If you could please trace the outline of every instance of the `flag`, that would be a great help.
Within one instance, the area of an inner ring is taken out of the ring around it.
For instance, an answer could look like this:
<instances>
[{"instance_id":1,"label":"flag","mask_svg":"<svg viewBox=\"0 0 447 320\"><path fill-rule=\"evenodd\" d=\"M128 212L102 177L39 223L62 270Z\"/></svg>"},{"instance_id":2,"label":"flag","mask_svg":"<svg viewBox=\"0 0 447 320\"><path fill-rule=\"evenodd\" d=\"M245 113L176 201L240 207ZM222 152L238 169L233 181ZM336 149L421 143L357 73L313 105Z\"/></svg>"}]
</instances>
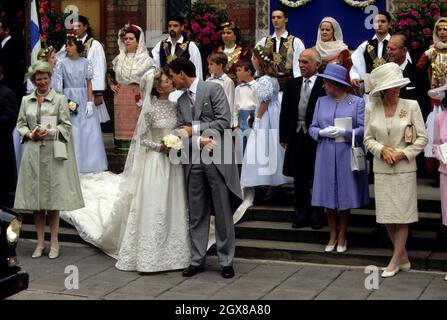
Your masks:
<instances>
[{"instance_id":1,"label":"flag","mask_svg":"<svg viewBox=\"0 0 447 320\"><path fill-rule=\"evenodd\" d=\"M31 16L30 27L30 37L31 59L31 63L33 63L38 60L37 59L38 53L39 52L41 48L40 37L40 25L39 21L40 19L38 11L38 0L32 0L31 7L31 11L30 18Z\"/></svg>"}]
</instances>

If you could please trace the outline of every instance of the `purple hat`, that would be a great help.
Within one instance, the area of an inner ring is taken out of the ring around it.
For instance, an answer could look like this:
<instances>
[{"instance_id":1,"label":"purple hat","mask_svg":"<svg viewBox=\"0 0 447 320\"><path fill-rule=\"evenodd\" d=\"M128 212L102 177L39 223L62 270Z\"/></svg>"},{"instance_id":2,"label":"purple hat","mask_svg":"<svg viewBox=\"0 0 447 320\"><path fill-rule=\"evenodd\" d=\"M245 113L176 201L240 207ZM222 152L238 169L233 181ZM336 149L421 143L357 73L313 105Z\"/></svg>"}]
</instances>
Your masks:
<instances>
[{"instance_id":1,"label":"purple hat","mask_svg":"<svg viewBox=\"0 0 447 320\"><path fill-rule=\"evenodd\" d=\"M340 65L336 64L328 64L325 69L323 73L318 73L317 76L334 81L340 83L349 87L351 87L351 85L350 84L346 82L346 78L347 70L346 68Z\"/></svg>"}]
</instances>

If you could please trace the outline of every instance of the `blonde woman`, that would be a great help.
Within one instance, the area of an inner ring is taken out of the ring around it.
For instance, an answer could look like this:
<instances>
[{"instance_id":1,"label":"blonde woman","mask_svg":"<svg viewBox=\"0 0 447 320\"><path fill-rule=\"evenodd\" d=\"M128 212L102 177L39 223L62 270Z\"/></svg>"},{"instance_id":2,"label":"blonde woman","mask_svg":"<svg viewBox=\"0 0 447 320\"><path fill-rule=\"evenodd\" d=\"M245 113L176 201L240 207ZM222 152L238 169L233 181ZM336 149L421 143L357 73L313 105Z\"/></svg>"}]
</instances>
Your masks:
<instances>
[{"instance_id":1,"label":"blonde woman","mask_svg":"<svg viewBox=\"0 0 447 320\"><path fill-rule=\"evenodd\" d=\"M17 128L24 144L24 152L18 179L14 207L15 209L28 210L34 211L37 236L37 245L31 257L36 258L41 257L45 248L44 238L45 218L47 212L51 234L51 240L49 258L53 259L59 256L58 230L59 226L59 210L75 210L84 206L76 165L73 143L71 139L71 124L67 98L49 87L53 70L48 62L38 61L28 69L30 78L37 90L23 98L17 123ZM59 160L55 158L53 145L56 138L65 143L67 151L67 160ZM46 118L49 123L53 122L56 126L55 128L42 127Z\"/></svg>"}]
</instances>

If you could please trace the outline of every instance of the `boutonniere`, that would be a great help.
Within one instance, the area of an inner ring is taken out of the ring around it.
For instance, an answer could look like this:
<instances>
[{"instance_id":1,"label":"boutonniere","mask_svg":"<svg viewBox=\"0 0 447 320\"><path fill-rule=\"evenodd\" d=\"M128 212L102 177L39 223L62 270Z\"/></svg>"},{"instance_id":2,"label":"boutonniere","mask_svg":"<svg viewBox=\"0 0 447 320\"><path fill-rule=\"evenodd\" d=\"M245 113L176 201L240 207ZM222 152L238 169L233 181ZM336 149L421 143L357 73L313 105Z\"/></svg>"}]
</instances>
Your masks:
<instances>
[{"instance_id":1,"label":"boutonniere","mask_svg":"<svg viewBox=\"0 0 447 320\"><path fill-rule=\"evenodd\" d=\"M180 45L180 48L184 51L187 49L188 43L182 43L184 44Z\"/></svg>"},{"instance_id":2,"label":"boutonniere","mask_svg":"<svg viewBox=\"0 0 447 320\"><path fill-rule=\"evenodd\" d=\"M406 117L406 116L408 112L407 110L403 109L402 109L399 114L399 117L402 118Z\"/></svg>"},{"instance_id":3,"label":"boutonniere","mask_svg":"<svg viewBox=\"0 0 447 320\"><path fill-rule=\"evenodd\" d=\"M168 48L168 43L166 42L164 42L163 47L165 50Z\"/></svg>"},{"instance_id":4,"label":"boutonniere","mask_svg":"<svg viewBox=\"0 0 447 320\"><path fill-rule=\"evenodd\" d=\"M375 50L375 47L371 45L368 45L367 48L368 53L369 53Z\"/></svg>"},{"instance_id":5,"label":"boutonniere","mask_svg":"<svg viewBox=\"0 0 447 320\"><path fill-rule=\"evenodd\" d=\"M273 42L271 38L268 38L266 42L265 48L269 48L273 46Z\"/></svg>"}]
</instances>

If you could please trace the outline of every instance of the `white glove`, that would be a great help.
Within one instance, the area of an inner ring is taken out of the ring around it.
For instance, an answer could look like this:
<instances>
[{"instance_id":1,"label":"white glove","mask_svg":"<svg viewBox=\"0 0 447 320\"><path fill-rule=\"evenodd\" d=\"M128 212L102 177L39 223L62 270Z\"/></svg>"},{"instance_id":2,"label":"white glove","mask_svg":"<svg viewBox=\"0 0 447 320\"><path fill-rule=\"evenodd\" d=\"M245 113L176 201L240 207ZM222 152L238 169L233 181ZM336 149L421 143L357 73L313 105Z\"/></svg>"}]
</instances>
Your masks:
<instances>
[{"instance_id":1,"label":"white glove","mask_svg":"<svg viewBox=\"0 0 447 320\"><path fill-rule=\"evenodd\" d=\"M88 101L86 107L85 117L88 118L89 118L93 115L93 111L94 103L92 101Z\"/></svg>"},{"instance_id":2,"label":"white glove","mask_svg":"<svg viewBox=\"0 0 447 320\"><path fill-rule=\"evenodd\" d=\"M261 119L256 117L254 122L253 125L253 129L257 129L255 130L259 129Z\"/></svg>"},{"instance_id":3,"label":"white glove","mask_svg":"<svg viewBox=\"0 0 447 320\"><path fill-rule=\"evenodd\" d=\"M319 134L321 137L334 138L338 135L336 135L337 131L337 128L333 126L330 126L326 128L319 131Z\"/></svg>"},{"instance_id":4,"label":"white glove","mask_svg":"<svg viewBox=\"0 0 447 320\"><path fill-rule=\"evenodd\" d=\"M346 129L342 128L335 127L336 129L336 137L343 136L344 136L344 135L346 131Z\"/></svg>"}]
</instances>

